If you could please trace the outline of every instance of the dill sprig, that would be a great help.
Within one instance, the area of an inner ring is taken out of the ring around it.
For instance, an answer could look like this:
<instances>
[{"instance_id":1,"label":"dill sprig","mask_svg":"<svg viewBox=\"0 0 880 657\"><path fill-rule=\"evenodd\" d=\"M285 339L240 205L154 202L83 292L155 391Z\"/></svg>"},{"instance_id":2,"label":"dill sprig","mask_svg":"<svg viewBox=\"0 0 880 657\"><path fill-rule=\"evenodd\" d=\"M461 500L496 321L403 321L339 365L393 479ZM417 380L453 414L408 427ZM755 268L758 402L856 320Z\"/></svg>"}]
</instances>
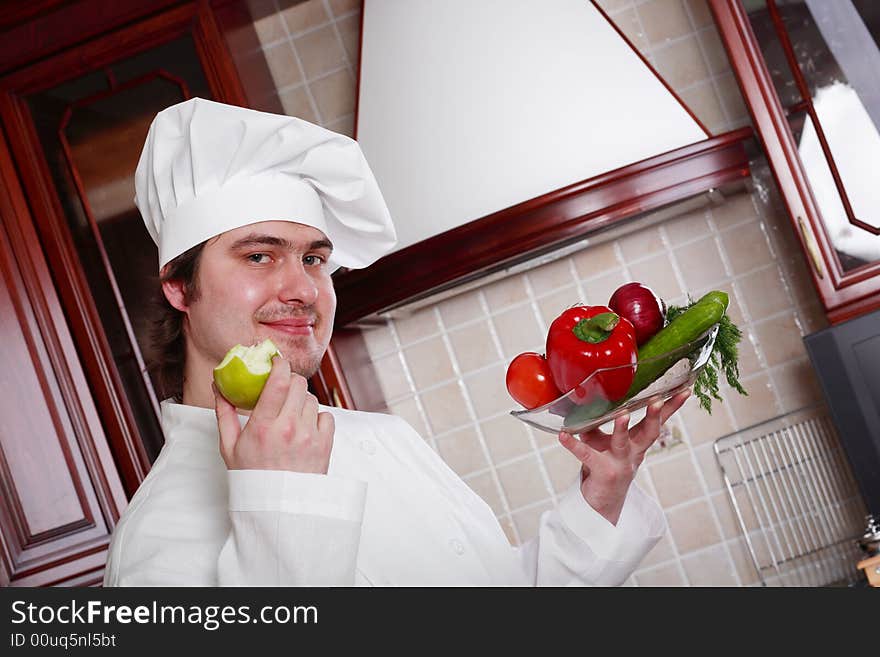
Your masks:
<instances>
[{"instance_id":1,"label":"dill sprig","mask_svg":"<svg viewBox=\"0 0 880 657\"><path fill-rule=\"evenodd\" d=\"M719 323L719 328L709 360L698 376L694 384L694 392L700 401L700 406L711 414L711 398L723 401L719 394L719 372L723 371L726 380L731 387L742 395L748 396L747 392L738 381L739 374L738 365L738 345L742 338L742 332L725 313ZM689 303L685 306L669 306L666 316L667 324L697 302L689 297Z\"/></svg>"}]
</instances>

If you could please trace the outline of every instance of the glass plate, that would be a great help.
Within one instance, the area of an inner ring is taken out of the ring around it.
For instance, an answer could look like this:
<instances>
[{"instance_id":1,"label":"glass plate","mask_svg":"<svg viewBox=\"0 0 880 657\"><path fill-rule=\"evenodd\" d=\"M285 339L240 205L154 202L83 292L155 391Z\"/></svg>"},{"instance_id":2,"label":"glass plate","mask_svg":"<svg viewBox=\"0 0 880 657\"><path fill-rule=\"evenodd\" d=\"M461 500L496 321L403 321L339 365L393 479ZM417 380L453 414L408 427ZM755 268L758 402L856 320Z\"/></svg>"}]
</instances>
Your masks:
<instances>
[{"instance_id":1,"label":"glass plate","mask_svg":"<svg viewBox=\"0 0 880 657\"><path fill-rule=\"evenodd\" d=\"M570 433L582 433L602 425L625 413L631 413L658 400L667 400L679 392L691 387L699 374L709 361L718 331L717 323L694 341L650 359L637 361L636 367L640 367L648 363L659 364L662 375L649 386L631 398L611 402L604 393L603 380L607 380L608 372L631 369L632 365L603 368L595 371L577 386L552 402L531 410L510 411L513 416L538 429L556 434L563 430Z\"/></svg>"}]
</instances>

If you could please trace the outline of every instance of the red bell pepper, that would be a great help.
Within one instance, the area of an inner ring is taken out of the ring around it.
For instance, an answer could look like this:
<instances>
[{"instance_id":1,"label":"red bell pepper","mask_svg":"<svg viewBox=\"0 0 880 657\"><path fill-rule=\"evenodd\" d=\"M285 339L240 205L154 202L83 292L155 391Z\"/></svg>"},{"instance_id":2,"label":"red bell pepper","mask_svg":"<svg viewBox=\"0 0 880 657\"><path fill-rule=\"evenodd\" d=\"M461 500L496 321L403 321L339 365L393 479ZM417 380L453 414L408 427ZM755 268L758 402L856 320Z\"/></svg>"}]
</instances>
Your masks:
<instances>
[{"instance_id":1,"label":"red bell pepper","mask_svg":"<svg viewBox=\"0 0 880 657\"><path fill-rule=\"evenodd\" d=\"M575 306L564 311L550 326L546 346L546 356L554 383L563 392L573 391L569 399L580 405L603 401L616 402L625 396L635 376L638 355L635 329L627 319L621 317L605 306ZM587 377L603 368L616 368L599 372L587 381Z\"/></svg>"}]
</instances>

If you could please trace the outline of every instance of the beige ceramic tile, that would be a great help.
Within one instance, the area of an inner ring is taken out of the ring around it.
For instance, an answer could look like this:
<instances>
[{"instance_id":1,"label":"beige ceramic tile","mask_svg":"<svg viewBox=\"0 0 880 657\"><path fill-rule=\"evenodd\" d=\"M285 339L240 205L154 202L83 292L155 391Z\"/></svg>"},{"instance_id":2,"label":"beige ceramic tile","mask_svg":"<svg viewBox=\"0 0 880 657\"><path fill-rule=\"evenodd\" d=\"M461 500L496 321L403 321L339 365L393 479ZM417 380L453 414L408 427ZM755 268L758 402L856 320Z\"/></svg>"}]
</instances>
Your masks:
<instances>
[{"instance_id":1,"label":"beige ceramic tile","mask_svg":"<svg viewBox=\"0 0 880 657\"><path fill-rule=\"evenodd\" d=\"M310 83L310 88L317 104L322 120L328 123L354 112L355 106L355 87L353 79L347 70L342 70Z\"/></svg>"},{"instance_id":2,"label":"beige ceramic tile","mask_svg":"<svg viewBox=\"0 0 880 657\"><path fill-rule=\"evenodd\" d=\"M698 34L698 39L705 53L710 72L714 75L722 74L730 70L730 64L726 52L716 29L712 28L702 30Z\"/></svg>"},{"instance_id":3,"label":"beige ceramic tile","mask_svg":"<svg viewBox=\"0 0 880 657\"><path fill-rule=\"evenodd\" d=\"M716 457L712 444L704 444L694 448L693 453L707 488L710 493L720 491L724 489L724 485L722 477L722 472Z\"/></svg>"},{"instance_id":4,"label":"beige ceramic tile","mask_svg":"<svg viewBox=\"0 0 880 657\"><path fill-rule=\"evenodd\" d=\"M252 16L256 16L260 17L253 21L254 28L261 43L264 44L272 43L281 39L285 39L287 35L279 13L275 10L274 3L270 0L248 0L248 5Z\"/></svg>"},{"instance_id":5,"label":"beige ceramic tile","mask_svg":"<svg viewBox=\"0 0 880 657\"><path fill-rule=\"evenodd\" d=\"M748 547L744 539L739 539L728 543L729 550L741 582L743 586L750 586L759 584L760 579L754 565L754 562L749 552Z\"/></svg>"},{"instance_id":6,"label":"beige ceramic tile","mask_svg":"<svg viewBox=\"0 0 880 657\"><path fill-rule=\"evenodd\" d=\"M470 476L464 479L465 483L487 503L496 515L501 515L504 511L504 507L499 489L490 472Z\"/></svg>"},{"instance_id":7,"label":"beige ceramic tile","mask_svg":"<svg viewBox=\"0 0 880 657\"><path fill-rule=\"evenodd\" d=\"M629 7L633 4L633 0L598 0L598 5L607 13L613 13Z\"/></svg>"},{"instance_id":8,"label":"beige ceramic tile","mask_svg":"<svg viewBox=\"0 0 880 657\"><path fill-rule=\"evenodd\" d=\"M396 350L396 348L391 330L388 324L384 324L376 326L361 329L361 335L371 359L375 359Z\"/></svg>"},{"instance_id":9,"label":"beige ceramic tile","mask_svg":"<svg viewBox=\"0 0 880 657\"><path fill-rule=\"evenodd\" d=\"M519 544L512 520L510 517L504 516L506 517L501 518L499 522L511 546L518 546Z\"/></svg>"},{"instance_id":10,"label":"beige ceramic tile","mask_svg":"<svg viewBox=\"0 0 880 657\"><path fill-rule=\"evenodd\" d=\"M732 73L727 73L716 76L715 81L722 104L729 118L734 125L740 126L749 122L749 114L736 79Z\"/></svg>"},{"instance_id":11,"label":"beige ceramic tile","mask_svg":"<svg viewBox=\"0 0 880 657\"><path fill-rule=\"evenodd\" d=\"M649 47L648 37L639 20L639 16L634 8L628 8L614 14L611 18L615 24L626 36L639 52L644 53Z\"/></svg>"},{"instance_id":12,"label":"beige ceramic tile","mask_svg":"<svg viewBox=\"0 0 880 657\"><path fill-rule=\"evenodd\" d=\"M693 395L677 413L685 428L691 444L696 445L705 444L730 433L734 430L734 426L729 417L725 403L713 399L711 415L699 405L699 400Z\"/></svg>"},{"instance_id":13,"label":"beige ceramic tile","mask_svg":"<svg viewBox=\"0 0 880 657\"><path fill-rule=\"evenodd\" d=\"M305 86L299 86L280 93L279 95L285 114L305 120L314 123L317 119L311 100Z\"/></svg>"},{"instance_id":14,"label":"beige ceramic tile","mask_svg":"<svg viewBox=\"0 0 880 657\"><path fill-rule=\"evenodd\" d=\"M478 436L473 427L467 427L436 438L437 449L441 457L458 475L463 477L471 473L486 469L488 464L479 442Z\"/></svg>"},{"instance_id":15,"label":"beige ceramic tile","mask_svg":"<svg viewBox=\"0 0 880 657\"><path fill-rule=\"evenodd\" d=\"M493 463L498 464L517 457L531 451L532 447L525 424L506 414L480 423L485 441Z\"/></svg>"},{"instance_id":16,"label":"beige ceramic tile","mask_svg":"<svg viewBox=\"0 0 880 657\"><path fill-rule=\"evenodd\" d=\"M675 558L675 554L668 534L664 534L657 543L639 564L640 568L646 569L650 567L670 560Z\"/></svg>"},{"instance_id":17,"label":"beige ceramic tile","mask_svg":"<svg viewBox=\"0 0 880 657\"><path fill-rule=\"evenodd\" d=\"M771 372L771 377L778 393L783 410L787 412L806 406L818 403L823 399L823 394L815 372L809 360L805 359L792 362L775 369Z\"/></svg>"},{"instance_id":18,"label":"beige ceramic tile","mask_svg":"<svg viewBox=\"0 0 880 657\"><path fill-rule=\"evenodd\" d=\"M757 342L766 360L767 364L771 367L797 359L806 355L800 328L792 314L784 314L754 324L754 330Z\"/></svg>"},{"instance_id":19,"label":"beige ceramic tile","mask_svg":"<svg viewBox=\"0 0 880 657\"><path fill-rule=\"evenodd\" d=\"M529 298L526 290L524 275L520 274L508 277L492 283L486 286L482 289L491 312L495 312L499 309L523 302Z\"/></svg>"},{"instance_id":20,"label":"beige ceramic tile","mask_svg":"<svg viewBox=\"0 0 880 657\"><path fill-rule=\"evenodd\" d=\"M389 412L394 415L398 416L405 420L427 441L428 435L428 431L417 405L415 398L408 398L389 405Z\"/></svg>"},{"instance_id":21,"label":"beige ceramic tile","mask_svg":"<svg viewBox=\"0 0 880 657\"><path fill-rule=\"evenodd\" d=\"M618 260L613 242L607 242L602 244L590 246L571 255L578 275L583 280L602 275L610 271L619 269L621 263Z\"/></svg>"},{"instance_id":22,"label":"beige ceramic tile","mask_svg":"<svg viewBox=\"0 0 880 657\"><path fill-rule=\"evenodd\" d=\"M682 91L680 96L685 105L692 111L707 130L714 135L723 132L727 121L722 109L720 101L711 82L707 81Z\"/></svg>"},{"instance_id":23,"label":"beige ceramic tile","mask_svg":"<svg viewBox=\"0 0 880 657\"><path fill-rule=\"evenodd\" d=\"M578 479L581 466L580 462L565 448L559 446L541 452L541 456L551 482L556 493L560 494L566 490Z\"/></svg>"},{"instance_id":24,"label":"beige ceramic tile","mask_svg":"<svg viewBox=\"0 0 880 657\"><path fill-rule=\"evenodd\" d=\"M650 44L654 46L686 35L692 32L691 24L681 0L649 0L637 6L637 10L640 16Z\"/></svg>"},{"instance_id":25,"label":"beige ceramic tile","mask_svg":"<svg viewBox=\"0 0 880 657\"><path fill-rule=\"evenodd\" d=\"M707 208L700 208L673 218L663 222L662 227L665 232L671 247L675 248L689 242L708 236L712 229L709 220L709 213Z\"/></svg>"},{"instance_id":26,"label":"beige ceramic tile","mask_svg":"<svg viewBox=\"0 0 880 657\"><path fill-rule=\"evenodd\" d=\"M661 505L666 508L692 500L703 496L703 488L693 464L689 453L685 452L668 459L651 463L649 467L651 478Z\"/></svg>"},{"instance_id":27,"label":"beige ceramic tile","mask_svg":"<svg viewBox=\"0 0 880 657\"><path fill-rule=\"evenodd\" d=\"M652 227L640 229L617 240L624 263L629 264L664 250L664 247L658 226L652 226Z\"/></svg>"},{"instance_id":28,"label":"beige ceramic tile","mask_svg":"<svg viewBox=\"0 0 880 657\"><path fill-rule=\"evenodd\" d=\"M383 395L386 401L390 401L413 393L407 380L403 366L398 353L393 353L380 358L373 363L373 369L381 387Z\"/></svg>"},{"instance_id":29,"label":"beige ceramic tile","mask_svg":"<svg viewBox=\"0 0 880 657\"><path fill-rule=\"evenodd\" d=\"M541 295L557 289L565 287L575 282L571 272L569 258L563 258L529 271L527 275L531 283L532 289L535 295Z\"/></svg>"},{"instance_id":30,"label":"beige ceramic tile","mask_svg":"<svg viewBox=\"0 0 880 657\"><path fill-rule=\"evenodd\" d=\"M484 317L478 290L473 290L441 301L437 306L439 309L442 320L447 330L458 325Z\"/></svg>"},{"instance_id":31,"label":"beige ceramic tile","mask_svg":"<svg viewBox=\"0 0 880 657\"><path fill-rule=\"evenodd\" d=\"M551 496L551 492L545 484L539 468L539 463L537 455L532 454L521 460L497 468L497 473L508 502L513 510L541 501Z\"/></svg>"},{"instance_id":32,"label":"beige ceramic tile","mask_svg":"<svg viewBox=\"0 0 880 657\"><path fill-rule=\"evenodd\" d=\"M353 12L360 12L362 0L330 0L330 6L334 16L341 16Z\"/></svg>"},{"instance_id":33,"label":"beige ceramic tile","mask_svg":"<svg viewBox=\"0 0 880 657\"><path fill-rule=\"evenodd\" d=\"M345 135L353 138L354 134L354 114L350 114L341 118L331 122L326 125L327 129L337 133Z\"/></svg>"},{"instance_id":34,"label":"beige ceramic tile","mask_svg":"<svg viewBox=\"0 0 880 657\"><path fill-rule=\"evenodd\" d=\"M589 305L606 305L615 291L624 284L632 281L622 270L613 270L608 273L589 280L582 283Z\"/></svg>"},{"instance_id":35,"label":"beige ceramic tile","mask_svg":"<svg viewBox=\"0 0 880 657\"><path fill-rule=\"evenodd\" d=\"M281 15L287 25L287 28L291 34L296 34L305 30L313 28L326 22L329 18L325 10L322 0L308 0L304 2L299 2L290 6L282 11Z\"/></svg>"},{"instance_id":36,"label":"beige ceramic tile","mask_svg":"<svg viewBox=\"0 0 880 657\"><path fill-rule=\"evenodd\" d=\"M478 418L481 420L512 409L516 406L508 394L505 381L506 365L496 365L477 373L465 377L464 381Z\"/></svg>"},{"instance_id":37,"label":"beige ceramic tile","mask_svg":"<svg viewBox=\"0 0 880 657\"><path fill-rule=\"evenodd\" d=\"M739 585L734 565L723 545L719 545L698 553L682 557L682 564L691 586L731 587Z\"/></svg>"},{"instance_id":38,"label":"beige ceramic tile","mask_svg":"<svg viewBox=\"0 0 880 657\"><path fill-rule=\"evenodd\" d=\"M731 539L738 536L742 536L743 532L727 492L720 492L712 496L711 500L717 514L723 535L725 539ZM745 519L745 510L741 507L740 511ZM737 496L738 503L742 496ZM753 514L749 516L753 519ZM742 499L748 500L748 497Z\"/></svg>"},{"instance_id":39,"label":"beige ceramic tile","mask_svg":"<svg viewBox=\"0 0 880 657\"><path fill-rule=\"evenodd\" d=\"M275 85L278 89L300 83L303 79L293 50L289 42L283 42L268 48L264 50L264 55Z\"/></svg>"},{"instance_id":40,"label":"beige ceramic tile","mask_svg":"<svg viewBox=\"0 0 880 657\"><path fill-rule=\"evenodd\" d=\"M457 382L453 382L421 394L422 403L434 434L442 433L469 423L471 418L464 398Z\"/></svg>"},{"instance_id":41,"label":"beige ceramic tile","mask_svg":"<svg viewBox=\"0 0 880 657\"><path fill-rule=\"evenodd\" d=\"M758 356L753 340L757 339L750 327L741 325L741 328L743 336L738 346L738 362L739 372L741 377L747 377L757 373L763 368Z\"/></svg>"},{"instance_id":42,"label":"beige ceramic tile","mask_svg":"<svg viewBox=\"0 0 880 657\"><path fill-rule=\"evenodd\" d=\"M545 336L541 331L531 305L524 304L498 313L491 318L499 339L504 357L508 361L520 353L528 351L543 351L542 346L545 342Z\"/></svg>"},{"instance_id":43,"label":"beige ceramic tile","mask_svg":"<svg viewBox=\"0 0 880 657\"><path fill-rule=\"evenodd\" d=\"M714 25L714 20L712 17L707 0L684 0L695 28L699 29L706 26Z\"/></svg>"},{"instance_id":44,"label":"beige ceramic tile","mask_svg":"<svg viewBox=\"0 0 880 657\"><path fill-rule=\"evenodd\" d=\"M683 292L679 284L669 256L664 252L648 259L629 265L630 274L632 279L649 287L663 300L679 297Z\"/></svg>"},{"instance_id":45,"label":"beige ceramic tile","mask_svg":"<svg viewBox=\"0 0 880 657\"><path fill-rule=\"evenodd\" d=\"M689 552L718 543L721 539L709 506L709 502L704 499L666 512L672 538L680 554Z\"/></svg>"},{"instance_id":46,"label":"beige ceramic tile","mask_svg":"<svg viewBox=\"0 0 880 657\"><path fill-rule=\"evenodd\" d=\"M410 315L398 318L393 320L394 326L398 334L399 340L403 346L435 334L440 330L433 307L428 307L416 311Z\"/></svg>"},{"instance_id":47,"label":"beige ceramic tile","mask_svg":"<svg viewBox=\"0 0 880 657\"><path fill-rule=\"evenodd\" d=\"M501 358L490 332L488 322L485 321L467 325L449 332L449 337L461 373L465 374L495 362Z\"/></svg>"},{"instance_id":48,"label":"beige ceramic tile","mask_svg":"<svg viewBox=\"0 0 880 657\"><path fill-rule=\"evenodd\" d=\"M339 31L348 60L353 64L357 65L359 55L360 43L360 15L356 14L337 21L336 25Z\"/></svg>"},{"instance_id":49,"label":"beige ceramic tile","mask_svg":"<svg viewBox=\"0 0 880 657\"><path fill-rule=\"evenodd\" d=\"M658 71L663 78L675 89L686 87L709 78L709 72L700 50L696 36L691 35L654 51L654 57Z\"/></svg>"},{"instance_id":50,"label":"beige ceramic tile","mask_svg":"<svg viewBox=\"0 0 880 657\"><path fill-rule=\"evenodd\" d=\"M746 397L732 391L724 391L725 403L729 404L732 413L739 427L747 427L772 418L779 414L781 410L777 403L769 376L765 373L741 380L741 384L748 393Z\"/></svg>"},{"instance_id":51,"label":"beige ceramic tile","mask_svg":"<svg viewBox=\"0 0 880 657\"><path fill-rule=\"evenodd\" d=\"M455 375L449 355L444 343L440 337L435 337L408 347L404 349L404 355L417 390L421 390L453 378Z\"/></svg>"},{"instance_id":52,"label":"beige ceramic tile","mask_svg":"<svg viewBox=\"0 0 880 657\"><path fill-rule=\"evenodd\" d=\"M584 302L576 286L572 285L545 296L541 297L536 300L542 318L547 328L551 325L554 320L565 310L575 305L579 305Z\"/></svg>"},{"instance_id":53,"label":"beige ceramic tile","mask_svg":"<svg viewBox=\"0 0 880 657\"><path fill-rule=\"evenodd\" d=\"M773 261L766 237L759 222L755 222L742 225L722 233L722 243L733 271L734 275L742 274L767 264Z\"/></svg>"},{"instance_id":54,"label":"beige ceramic tile","mask_svg":"<svg viewBox=\"0 0 880 657\"><path fill-rule=\"evenodd\" d=\"M801 253L797 253L795 257L786 258L781 260L781 264L793 295L795 301L798 306L802 306L814 304L819 301L819 297L813 284L809 268Z\"/></svg>"},{"instance_id":55,"label":"beige ceramic tile","mask_svg":"<svg viewBox=\"0 0 880 657\"><path fill-rule=\"evenodd\" d=\"M530 509L522 510L514 513L513 518L519 532L522 542L527 542L536 536L538 531L541 516L547 511L553 507L552 503L548 501Z\"/></svg>"},{"instance_id":56,"label":"beige ceramic tile","mask_svg":"<svg viewBox=\"0 0 880 657\"><path fill-rule=\"evenodd\" d=\"M752 196L748 193L744 192L727 197L721 205L711 206L710 215L717 231L725 231L745 222L755 222L758 218L753 202Z\"/></svg>"},{"instance_id":57,"label":"beige ceramic tile","mask_svg":"<svg viewBox=\"0 0 880 657\"><path fill-rule=\"evenodd\" d=\"M709 287L715 287L726 278L727 274L716 243L714 237L707 237L674 250L674 255L688 292L694 294L699 290Z\"/></svg>"},{"instance_id":58,"label":"beige ceramic tile","mask_svg":"<svg viewBox=\"0 0 880 657\"><path fill-rule=\"evenodd\" d=\"M829 323L828 319L823 308L818 301L814 303L799 307L796 313L798 321L802 328L802 332L806 336L828 327Z\"/></svg>"},{"instance_id":59,"label":"beige ceramic tile","mask_svg":"<svg viewBox=\"0 0 880 657\"><path fill-rule=\"evenodd\" d=\"M792 307L792 302L789 296L779 268L775 265L750 273L736 280L736 285L741 291L750 317L753 322L758 321L781 311Z\"/></svg>"},{"instance_id":60,"label":"beige ceramic tile","mask_svg":"<svg viewBox=\"0 0 880 657\"><path fill-rule=\"evenodd\" d=\"M676 563L672 563L653 568L640 570L635 573L637 584L641 587L678 587L687 586Z\"/></svg>"}]
</instances>

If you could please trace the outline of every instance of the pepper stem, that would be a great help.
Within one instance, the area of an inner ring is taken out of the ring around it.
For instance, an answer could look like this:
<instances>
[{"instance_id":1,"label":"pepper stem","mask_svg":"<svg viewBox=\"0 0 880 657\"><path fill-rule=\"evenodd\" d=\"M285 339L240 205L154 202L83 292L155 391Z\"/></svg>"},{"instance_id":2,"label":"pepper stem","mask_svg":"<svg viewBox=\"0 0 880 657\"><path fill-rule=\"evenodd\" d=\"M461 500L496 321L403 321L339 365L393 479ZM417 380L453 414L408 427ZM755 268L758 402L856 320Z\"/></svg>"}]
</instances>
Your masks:
<instances>
[{"instance_id":1,"label":"pepper stem","mask_svg":"<svg viewBox=\"0 0 880 657\"><path fill-rule=\"evenodd\" d=\"M583 341L595 344L602 342L607 339L615 327L619 324L620 318L616 313L610 312L605 312L579 321L572 329L576 337Z\"/></svg>"}]
</instances>

